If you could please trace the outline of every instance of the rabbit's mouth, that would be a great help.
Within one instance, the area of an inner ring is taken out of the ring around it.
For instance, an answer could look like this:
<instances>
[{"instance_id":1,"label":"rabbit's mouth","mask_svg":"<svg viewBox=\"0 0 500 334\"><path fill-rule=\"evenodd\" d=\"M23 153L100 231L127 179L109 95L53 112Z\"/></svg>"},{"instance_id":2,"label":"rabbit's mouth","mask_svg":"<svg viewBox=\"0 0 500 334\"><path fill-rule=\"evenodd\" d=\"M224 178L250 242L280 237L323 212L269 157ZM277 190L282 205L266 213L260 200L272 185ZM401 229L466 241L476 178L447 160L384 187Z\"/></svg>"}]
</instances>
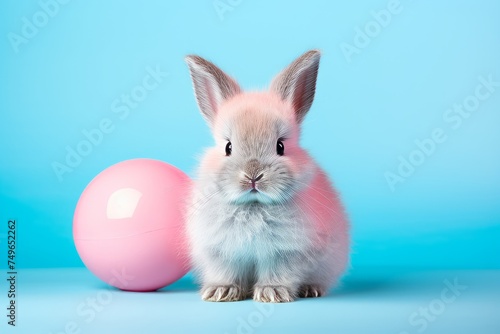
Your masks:
<instances>
[{"instance_id":1,"label":"rabbit's mouth","mask_svg":"<svg viewBox=\"0 0 500 334\"><path fill-rule=\"evenodd\" d=\"M238 197L234 202L234 204L239 204L243 205L247 204L258 203L267 205L275 203L275 201L272 197L261 190L257 188L251 188L241 193Z\"/></svg>"},{"instance_id":2,"label":"rabbit's mouth","mask_svg":"<svg viewBox=\"0 0 500 334\"><path fill-rule=\"evenodd\" d=\"M245 197L250 200L258 201L260 197L263 195L264 195L260 190L255 187L254 187L250 189L249 189L244 193L243 193L242 197ZM259 196L260 194L261 196Z\"/></svg>"}]
</instances>

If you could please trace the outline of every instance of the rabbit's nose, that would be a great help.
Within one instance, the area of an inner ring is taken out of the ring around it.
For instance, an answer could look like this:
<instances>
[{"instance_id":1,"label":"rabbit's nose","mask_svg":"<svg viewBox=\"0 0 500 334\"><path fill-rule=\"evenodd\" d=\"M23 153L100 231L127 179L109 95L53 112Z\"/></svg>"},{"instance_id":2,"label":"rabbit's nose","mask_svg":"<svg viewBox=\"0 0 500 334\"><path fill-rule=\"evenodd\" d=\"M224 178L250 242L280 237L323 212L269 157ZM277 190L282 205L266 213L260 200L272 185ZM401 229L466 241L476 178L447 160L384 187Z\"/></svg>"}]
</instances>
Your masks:
<instances>
[{"instance_id":1,"label":"rabbit's nose","mask_svg":"<svg viewBox=\"0 0 500 334\"><path fill-rule=\"evenodd\" d=\"M264 175L262 171L262 167L260 163L257 159L252 159L247 162L245 169L244 177L249 180L254 190L256 187L256 182L260 180L261 180Z\"/></svg>"},{"instance_id":2,"label":"rabbit's nose","mask_svg":"<svg viewBox=\"0 0 500 334\"><path fill-rule=\"evenodd\" d=\"M250 182L253 189L256 189L256 185L257 181L261 180L264 175L265 174L261 173L258 176L254 177L249 177L249 176L245 174L245 178L247 178Z\"/></svg>"}]
</instances>

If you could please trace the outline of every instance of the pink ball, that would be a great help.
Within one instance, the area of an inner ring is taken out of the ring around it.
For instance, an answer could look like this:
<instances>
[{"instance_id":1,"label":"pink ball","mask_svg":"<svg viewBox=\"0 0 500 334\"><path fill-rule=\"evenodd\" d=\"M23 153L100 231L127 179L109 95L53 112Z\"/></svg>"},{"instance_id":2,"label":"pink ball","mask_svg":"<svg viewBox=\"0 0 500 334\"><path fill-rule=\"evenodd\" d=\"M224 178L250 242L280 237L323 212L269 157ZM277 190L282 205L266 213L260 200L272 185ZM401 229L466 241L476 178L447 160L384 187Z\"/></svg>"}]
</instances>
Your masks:
<instances>
[{"instance_id":1,"label":"pink ball","mask_svg":"<svg viewBox=\"0 0 500 334\"><path fill-rule=\"evenodd\" d=\"M148 159L135 159L118 163L106 169L95 177L83 192L77 204L74 216L73 233L76 248L82 260L88 269L105 282L120 289L134 291L153 291L170 284L182 277L189 270L184 233L184 218L183 209L190 184L190 178L180 170L164 162Z\"/></svg>"}]
</instances>

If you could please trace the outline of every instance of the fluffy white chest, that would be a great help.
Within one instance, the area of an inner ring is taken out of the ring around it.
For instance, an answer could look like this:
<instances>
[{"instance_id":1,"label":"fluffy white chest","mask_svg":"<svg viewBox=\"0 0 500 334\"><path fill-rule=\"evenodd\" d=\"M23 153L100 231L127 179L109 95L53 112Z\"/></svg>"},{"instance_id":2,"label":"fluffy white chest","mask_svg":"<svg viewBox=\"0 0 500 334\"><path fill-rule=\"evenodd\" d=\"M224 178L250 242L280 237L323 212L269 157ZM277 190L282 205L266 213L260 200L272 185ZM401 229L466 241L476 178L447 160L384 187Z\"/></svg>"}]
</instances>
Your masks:
<instances>
[{"instance_id":1,"label":"fluffy white chest","mask_svg":"<svg viewBox=\"0 0 500 334\"><path fill-rule=\"evenodd\" d=\"M285 211L283 207L254 204L242 206L227 206L222 212L209 208L197 217L196 225L201 224L204 228L195 229L201 233L196 238L202 245L223 256L241 260L257 260L262 257L271 256L279 252L303 249L308 239L304 234L309 234L308 227L299 211L289 208Z\"/></svg>"}]
</instances>

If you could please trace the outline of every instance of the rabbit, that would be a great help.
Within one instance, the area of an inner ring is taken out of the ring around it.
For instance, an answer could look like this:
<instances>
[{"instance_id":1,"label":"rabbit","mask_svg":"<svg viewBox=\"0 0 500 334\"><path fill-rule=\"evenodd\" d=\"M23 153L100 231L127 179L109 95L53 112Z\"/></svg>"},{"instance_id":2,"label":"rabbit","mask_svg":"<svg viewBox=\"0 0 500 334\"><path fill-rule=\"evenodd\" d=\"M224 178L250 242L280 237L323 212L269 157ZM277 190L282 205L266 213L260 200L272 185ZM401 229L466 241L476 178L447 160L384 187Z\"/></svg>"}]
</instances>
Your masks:
<instances>
[{"instance_id":1,"label":"rabbit","mask_svg":"<svg viewBox=\"0 0 500 334\"><path fill-rule=\"evenodd\" d=\"M320 51L311 50L299 57L274 78L267 92L243 92L236 81L212 63L196 55L186 56L185 60L189 68L197 104L215 139L215 146L206 150L200 164L186 211L186 231L192 268L201 285L202 300L218 302L237 301L252 297L257 302L291 302L297 298L324 296L333 285L337 284L349 264L349 222L339 196L325 173L299 144L300 125L313 102L320 57Z\"/></svg>"}]
</instances>

